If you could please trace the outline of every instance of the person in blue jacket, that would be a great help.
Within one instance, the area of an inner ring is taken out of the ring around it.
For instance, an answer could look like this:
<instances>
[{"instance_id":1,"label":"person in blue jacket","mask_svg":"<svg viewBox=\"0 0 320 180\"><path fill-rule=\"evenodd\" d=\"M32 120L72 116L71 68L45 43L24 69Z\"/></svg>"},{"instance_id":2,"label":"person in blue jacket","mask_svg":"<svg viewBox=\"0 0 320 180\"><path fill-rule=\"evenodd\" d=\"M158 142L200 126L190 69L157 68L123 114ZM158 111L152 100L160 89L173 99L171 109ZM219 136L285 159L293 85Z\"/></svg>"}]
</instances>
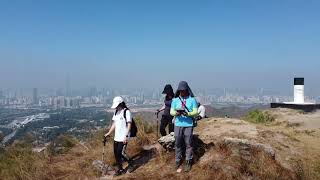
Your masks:
<instances>
[{"instance_id":1,"label":"person in blue jacket","mask_svg":"<svg viewBox=\"0 0 320 180\"><path fill-rule=\"evenodd\" d=\"M175 141L175 154L176 170L180 167L182 163L182 152L185 152L186 159L185 166L185 172L189 172L191 170L193 155L193 143L192 145L193 137L193 128L194 124L193 123L194 117L198 115L198 107L197 102L187 82L181 81L176 92L175 97L172 101L171 107L170 114L175 117L174 131Z\"/></svg>"}]
</instances>

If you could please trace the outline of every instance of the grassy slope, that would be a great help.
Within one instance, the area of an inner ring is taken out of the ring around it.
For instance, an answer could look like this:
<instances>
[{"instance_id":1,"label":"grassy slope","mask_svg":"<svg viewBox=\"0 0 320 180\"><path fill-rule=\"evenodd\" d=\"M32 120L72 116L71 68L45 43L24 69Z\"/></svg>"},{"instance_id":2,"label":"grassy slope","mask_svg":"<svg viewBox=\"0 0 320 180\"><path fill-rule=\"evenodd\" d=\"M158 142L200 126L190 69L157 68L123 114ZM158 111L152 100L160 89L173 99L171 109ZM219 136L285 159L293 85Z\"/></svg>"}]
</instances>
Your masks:
<instances>
[{"instance_id":1,"label":"grassy slope","mask_svg":"<svg viewBox=\"0 0 320 180\"><path fill-rule=\"evenodd\" d=\"M139 131L138 140L133 140L130 144L128 151L130 155L139 155L147 158L142 158L142 165L133 173L120 177L119 179L191 179L195 178L200 179L231 179L244 178L247 176L255 176L261 179L320 179L320 130L308 131L303 131L296 127L289 127L283 122L279 123L276 121L271 124L266 125L262 124L254 124L259 134L258 138L271 144L275 149L279 159L285 160L288 150L294 151L296 157L285 161L290 162L289 166L293 168L293 172L282 167L281 164L270 159L263 154L258 153L254 154L254 160L250 163L246 163L241 160L231 156L229 150L217 145L206 149L206 152L194 166L191 173L187 174L177 174L174 170L174 153L161 150L157 151L155 158L143 153L142 146L146 144L151 144L156 142L156 136L151 125L138 120ZM11 147L5 152L0 152L0 179L93 179L99 177L99 173L92 168L92 162L97 159L101 159L102 147L101 138L104 132L100 132L94 136L92 140L86 143L78 144L66 153L54 156L47 154L40 155L32 153L29 146L21 144L17 144ZM223 120L216 122L214 118L212 120L200 122L196 132L207 131L208 126L212 132L227 125ZM109 165L114 163L112 148L112 143L108 143L106 150L106 161ZM283 143L273 142L273 136L281 134L286 138ZM241 134L234 134L235 137L241 137ZM211 140L215 142L216 138Z\"/></svg>"}]
</instances>

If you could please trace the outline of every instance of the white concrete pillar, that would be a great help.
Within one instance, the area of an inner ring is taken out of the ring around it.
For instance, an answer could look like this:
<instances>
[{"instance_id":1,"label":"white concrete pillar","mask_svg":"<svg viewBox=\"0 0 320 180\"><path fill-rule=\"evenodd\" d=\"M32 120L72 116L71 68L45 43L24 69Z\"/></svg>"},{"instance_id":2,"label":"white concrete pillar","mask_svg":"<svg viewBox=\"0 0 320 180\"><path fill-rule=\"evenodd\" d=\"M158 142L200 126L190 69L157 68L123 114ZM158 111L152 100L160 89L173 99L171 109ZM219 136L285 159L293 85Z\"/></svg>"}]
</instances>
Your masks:
<instances>
[{"instance_id":1,"label":"white concrete pillar","mask_svg":"<svg viewBox=\"0 0 320 180\"><path fill-rule=\"evenodd\" d=\"M294 103L297 104L304 104L304 78L294 78Z\"/></svg>"}]
</instances>

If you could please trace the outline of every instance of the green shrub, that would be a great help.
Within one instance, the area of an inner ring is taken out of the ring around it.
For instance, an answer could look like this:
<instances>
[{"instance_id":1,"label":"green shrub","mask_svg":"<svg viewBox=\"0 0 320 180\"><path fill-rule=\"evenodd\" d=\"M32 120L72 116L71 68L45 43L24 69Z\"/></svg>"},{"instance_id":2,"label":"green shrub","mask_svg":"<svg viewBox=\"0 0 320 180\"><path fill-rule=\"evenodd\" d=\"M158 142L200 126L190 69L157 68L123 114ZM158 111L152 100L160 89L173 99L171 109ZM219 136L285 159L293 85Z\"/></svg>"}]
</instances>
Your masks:
<instances>
[{"instance_id":1,"label":"green shrub","mask_svg":"<svg viewBox=\"0 0 320 180\"><path fill-rule=\"evenodd\" d=\"M247 121L254 123L269 123L274 121L276 119L273 116L266 112L264 112L260 110L254 110L252 111L251 111L246 115L244 119Z\"/></svg>"},{"instance_id":2,"label":"green shrub","mask_svg":"<svg viewBox=\"0 0 320 180\"><path fill-rule=\"evenodd\" d=\"M48 147L48 151L51 155L55 155L62 154L67 152L77 144L77 140L73 137L69 135L61 135L58 137L52 142L50 144Z\"/></svg>"}]
</instances>

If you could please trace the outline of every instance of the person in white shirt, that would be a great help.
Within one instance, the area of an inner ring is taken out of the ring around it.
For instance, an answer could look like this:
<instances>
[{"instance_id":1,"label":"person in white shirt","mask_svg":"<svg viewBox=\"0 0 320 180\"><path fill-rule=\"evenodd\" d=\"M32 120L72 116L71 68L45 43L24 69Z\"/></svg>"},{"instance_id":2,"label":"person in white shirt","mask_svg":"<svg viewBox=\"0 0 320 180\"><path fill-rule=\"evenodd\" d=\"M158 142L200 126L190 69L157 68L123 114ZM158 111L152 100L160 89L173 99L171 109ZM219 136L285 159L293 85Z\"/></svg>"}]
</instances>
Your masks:
<instances>
[{"instance_id":1,"label":"person in white shirt","mask_svg":"<svg viewBox=\"0 0 320 180\"><path fill-rule=\"evenodd\" d=\"M206 118L206 110L204 106L199 103L198 104L198 111L199 115L197 116L197 120L202 120L200 119Z\"/></svg>"},{"instance_id":2,"label":"person in white shirt","mask_svg":"<svg viewBox=\"0 0 320 180\"><path fill-rule=\"evenodd\" d=\"M127 155L125 151L127 146L130 135L130 132L132 120L131 112L130 111L127 107L123 99L123 98L118 96L113 99L113 104L111 108L116 110L112 119L112 125L110 129L107 134L104 135L105 138L109 136L114 131L115 131L114 140L114 154L118 168L116 172L115 176L118 176L125 173L123 168L122 166L123 160L127 161L129 164L128 172L132 166L132 163L130 159ZM124 113L126 113L125 117Z\"/></svg>"}]
</instances>

